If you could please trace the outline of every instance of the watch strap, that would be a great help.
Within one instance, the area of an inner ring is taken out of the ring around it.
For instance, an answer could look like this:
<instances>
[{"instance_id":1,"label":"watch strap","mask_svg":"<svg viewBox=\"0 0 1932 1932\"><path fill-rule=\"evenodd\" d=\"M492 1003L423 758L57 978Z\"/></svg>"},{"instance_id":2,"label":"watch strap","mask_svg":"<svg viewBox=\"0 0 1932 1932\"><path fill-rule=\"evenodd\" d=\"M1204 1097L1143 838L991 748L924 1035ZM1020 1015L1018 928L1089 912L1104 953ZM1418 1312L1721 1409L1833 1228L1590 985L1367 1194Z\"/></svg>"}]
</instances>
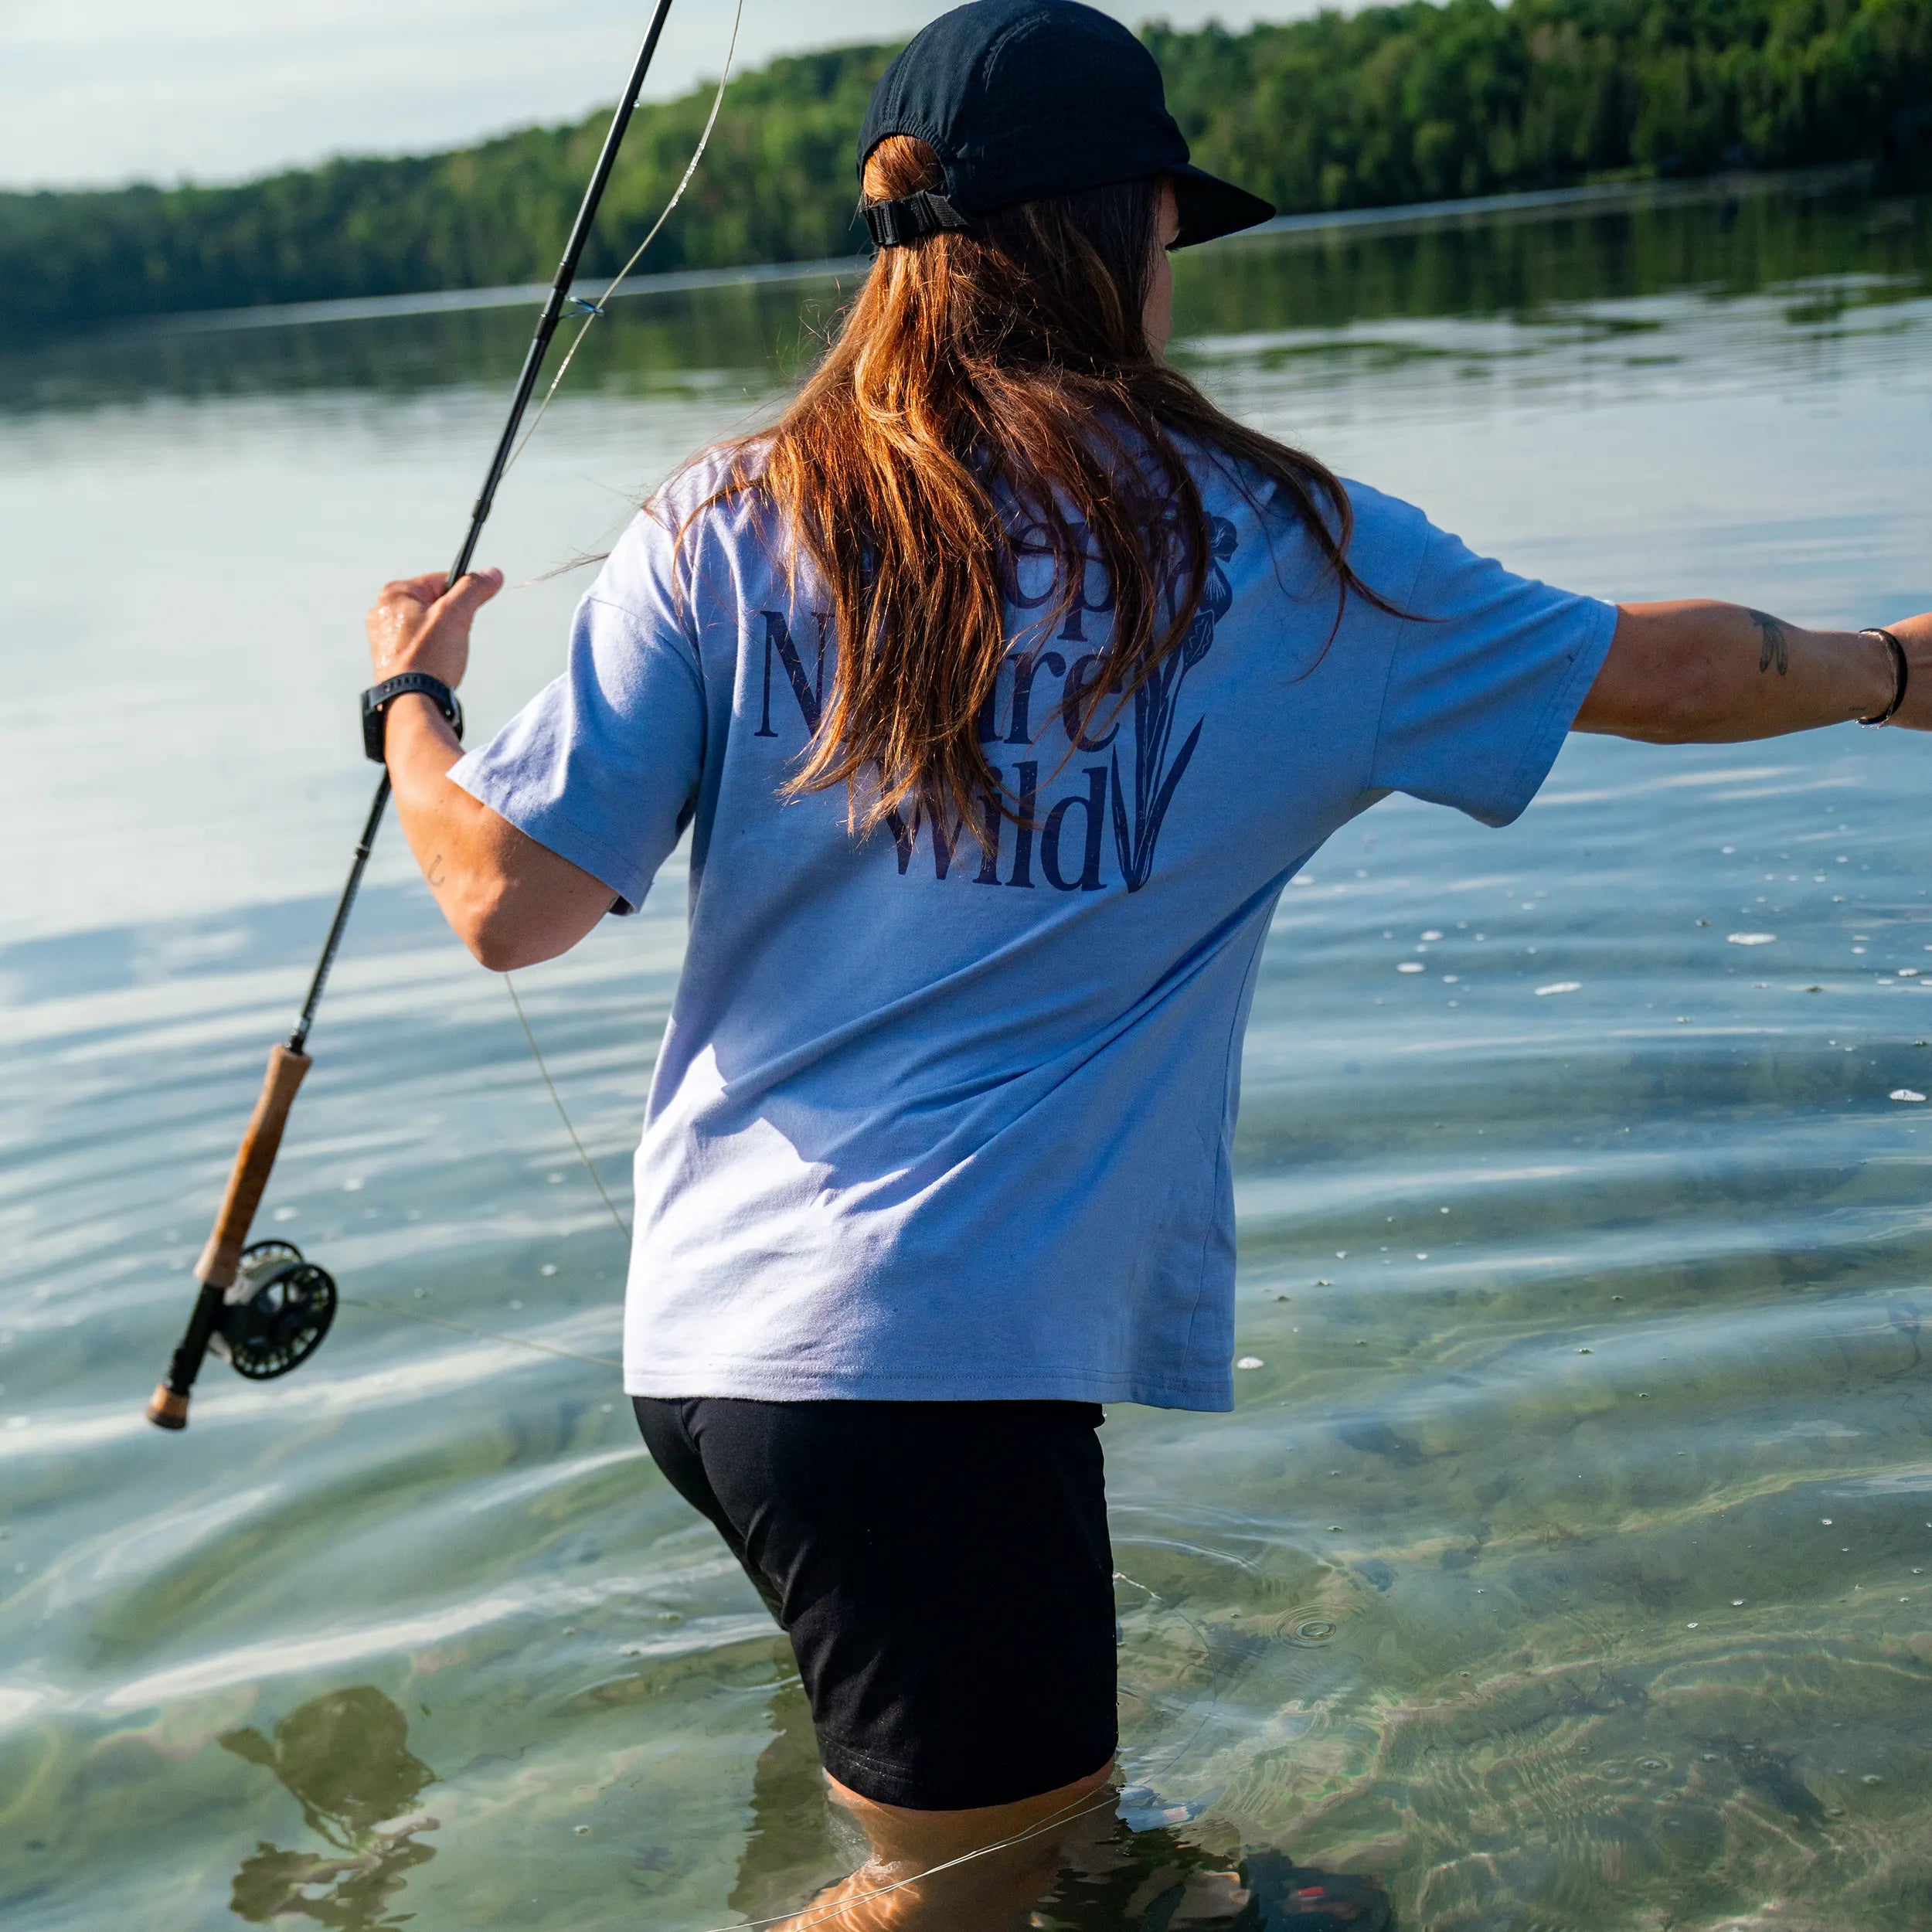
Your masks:
<instances>
[{"instance_id":1,"label":"watch strap","mask_svg":"<svg viewBox=\"0 0 1932 1932\"><path fill-rule=\"evenodd\" d=\"M461 740L464 728L461 707L452 688L428 673L410 671L379 683L362 692L361 703L365 754L374 763L385 764L386 715L388 705L398 696L417 692L430 698Z\"/></svg>"}]
</instances>

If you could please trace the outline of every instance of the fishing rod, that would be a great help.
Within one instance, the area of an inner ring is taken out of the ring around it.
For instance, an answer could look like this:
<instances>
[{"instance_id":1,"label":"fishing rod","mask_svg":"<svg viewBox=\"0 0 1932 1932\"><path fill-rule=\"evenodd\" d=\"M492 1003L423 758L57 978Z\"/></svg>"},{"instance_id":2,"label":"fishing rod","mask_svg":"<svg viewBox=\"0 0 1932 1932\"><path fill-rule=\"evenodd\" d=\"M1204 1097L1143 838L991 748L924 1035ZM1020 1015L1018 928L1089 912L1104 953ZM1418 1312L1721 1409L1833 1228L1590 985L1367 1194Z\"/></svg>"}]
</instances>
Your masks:
<instances>
[{"instance_id":1,"label":"fishing rod","mask_svg":"<svg viewBox=\"0 0 1932 1932\"><path fill-rule=\"evenodd\" d=\"M145 1412L151 1423L176 1431L187 1427L192 1389L211 1346L248 1379L267 1379L290 1372L312 1355L328 1332L338 1299L333 1279L287 1241L247 1242L253 1221L270 1176L297 1092L313 1063L305 1047L390 797L387 770L378 785L297 1022L287 1042L271 1048L263 1085L241 1139L213 1226L194 1269L199 1290L187 1325ZM446 583L453 586L468 573L556 331L568 302L577 268L672 2L658 0L624 90L616 107L526 354L508 413Z\"/></svg>"}]
</instances>

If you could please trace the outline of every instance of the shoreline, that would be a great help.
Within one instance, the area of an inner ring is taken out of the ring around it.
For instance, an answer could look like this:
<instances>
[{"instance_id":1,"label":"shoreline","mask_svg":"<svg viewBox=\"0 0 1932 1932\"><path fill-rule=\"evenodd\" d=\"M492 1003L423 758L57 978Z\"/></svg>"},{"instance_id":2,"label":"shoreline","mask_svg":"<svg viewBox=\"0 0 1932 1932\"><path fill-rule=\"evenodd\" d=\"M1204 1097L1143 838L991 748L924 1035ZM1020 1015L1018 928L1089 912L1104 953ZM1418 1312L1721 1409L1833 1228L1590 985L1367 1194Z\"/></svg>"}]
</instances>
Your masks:
<instances>
[{"instance_id":1,"label":"shoreline","mask_svg":"<svg viewBox=\"0 0 1932 1932\"><path fill-rule=\"evenodd\" d=\"M1360 234L1474 224L1502 218L1556 216L1577 212L1608 213L1784 193L1811 195L1869 187L1873 172L1870 163L1856 162L1798 170L1733 172L1685 179L1604 183L1380 207L1289 214L1205 246L1229 248L1285 236L1316 236L1342 230ZM131 316L117 319L115 328L160 333L216 332L539 305L549 291L548 284L526 284ZM634 274L614 284L586 278L577 285L600 301L736 286L831 280L866 270L871 257L855 255L801 261Z\"/></svg>"},{"instance_id":2,"label":"shoreline","mask_svg":"<svg viewBox=\"0 0 1932 1932\"><path fill-rule=\"evenodd\" d=\"M1226 239L1230 243L1268 236L1351 230L1401 229L1505 216L1599 209L1608 213L1629 208L1678 206L1781 193L1811 195L1870 186L1875 171L1871 163L1859 162L1804 169L1730 171L1700 176L1601 183L1389 206L1281 216Z\"/></svg>"}]
</instances>

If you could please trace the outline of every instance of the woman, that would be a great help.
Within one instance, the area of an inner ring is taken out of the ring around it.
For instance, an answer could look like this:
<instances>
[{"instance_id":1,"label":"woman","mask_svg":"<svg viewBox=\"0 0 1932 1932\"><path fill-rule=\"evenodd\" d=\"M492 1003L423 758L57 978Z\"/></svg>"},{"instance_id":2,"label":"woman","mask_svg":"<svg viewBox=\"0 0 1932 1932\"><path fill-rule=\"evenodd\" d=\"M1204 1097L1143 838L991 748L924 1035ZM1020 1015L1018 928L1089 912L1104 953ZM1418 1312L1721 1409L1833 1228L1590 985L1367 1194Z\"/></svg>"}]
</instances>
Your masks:
<instances>
[{"instance_id":1,"label":"woman","mask_svg":"<svg viewBox=\"0 0 1932 1932\"><path fill-rule=\"evenodd\" d=\"M1097 1428L1104 1401L1229 1408L1234 1256L1229 1161L1243 1024L1270 913L1285 883L1335 828L1393 790L1505 824L1526 808L1572 728L1666 742L1742 740L1855 719L1932 726L1932 617L1881 632L1815 633L1715 602L1612 607L1510 576L1400 504L1231 422L1162 360L1171 304L1166 252L1264 219L1267 204L1191 168L1151 58L1114 22L1065 0L976 0L928 27L881 80L859 155L877 260L825 360L774 430L698 457L632 523L577 613L566 672L485 747L464 757L431 694L393 701L386 750L403 828L450 922L487 967L508 970L565 951L609 912L634 907L685 826L692 831L689 947L638 1150L625 1383L664 1473L717 1526L794 1641L828 1775L872 1841L874 1862L805 1917L835 1926L1022 1926L1065 1845L1107 1808L1114 1739L1114 1628ZM369 619L376 668L457 684L495 574L392 583ZM1259 1925L1379 1913L1364 1889L1310 1885ZM980 1846L1000 1852L900 1885Z\"/></svg>"}]
</instances>

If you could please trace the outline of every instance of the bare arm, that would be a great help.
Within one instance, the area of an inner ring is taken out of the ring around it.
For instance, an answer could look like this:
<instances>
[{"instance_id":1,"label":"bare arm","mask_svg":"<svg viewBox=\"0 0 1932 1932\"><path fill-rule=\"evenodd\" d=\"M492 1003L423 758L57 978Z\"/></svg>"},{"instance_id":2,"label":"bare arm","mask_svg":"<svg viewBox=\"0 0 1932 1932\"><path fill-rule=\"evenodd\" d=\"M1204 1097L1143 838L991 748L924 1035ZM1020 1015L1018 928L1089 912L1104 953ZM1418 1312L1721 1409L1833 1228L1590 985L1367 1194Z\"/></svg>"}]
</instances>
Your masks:
<instances>
[{"instance_id":1,"label":"bare arm","mask_svg":"<svg viewBox=\"0 0 1932 1932\"><path fill-rule=\"evenodd\" d=\"M1856 632L1817 632L1787 624L1765 612L1728 604L1697 600L1622 606L1610 652L1575 721L1574 729L1660 743L1720 743L1764 738L1877 715L1891 704L1894 682L1893 654L1881 638ZM1906 702L1891 723L1906 729L1932 730L1932 614L1888 626L1905 648L1910 672Z\"/></svg>"},{"instance_id":2,"label":"bare arm","mask_svg":"<svg viewBox=\"0 0 1932 1932\"><path fill-rule=\"evenodd\" d=\"M454 732L430 699L412 692L392 701L386 715L385 748L399 821L438 905L454 930L483 965L501 972L534 964L566 951L586 936L611 908L611 888L536 842L450 781L447 774L462 753ZM501 588L501 573L492 571L464 577L445 595L442 573L390 583L368 615L372 658L378 681L408 670L422 670L454 688L467 668L468 632L474 613Z\"/></svg>"}]
</instances>

